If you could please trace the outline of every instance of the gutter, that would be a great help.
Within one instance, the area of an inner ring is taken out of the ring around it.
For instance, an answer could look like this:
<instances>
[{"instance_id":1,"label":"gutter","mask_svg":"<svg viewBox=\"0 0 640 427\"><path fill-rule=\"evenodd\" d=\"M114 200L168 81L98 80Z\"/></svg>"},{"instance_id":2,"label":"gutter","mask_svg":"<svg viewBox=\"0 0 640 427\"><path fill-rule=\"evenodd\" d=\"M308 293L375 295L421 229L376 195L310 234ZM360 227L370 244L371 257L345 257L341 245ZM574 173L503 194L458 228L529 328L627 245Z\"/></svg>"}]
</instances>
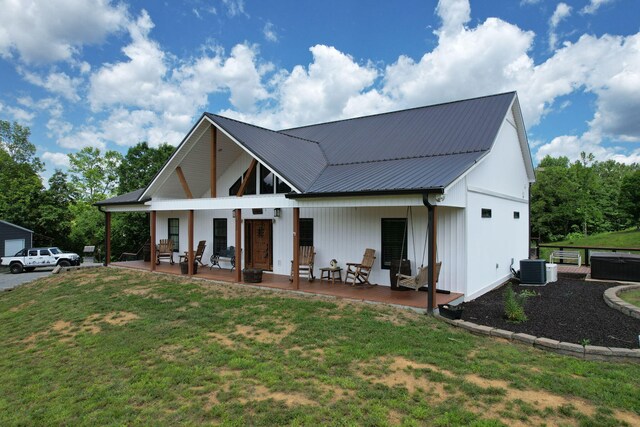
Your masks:
<instances>
[{"instance_id":1,"label":"gutter","mask_svg":"<svg viewBox=\"0 0 640 427\"><path fill-rule=\"evenodd\" d=\"M126 201L107 203L100 202L96 202L92 205L97 207L100 209L101 206L107 206L128 205L134 205L143 204L151 200L151 199L152 198L148 197L146 198L141 200L133 201ZM103 212L105 211L100 210Z\"/></svg>"},{"instance_id":2,"label":"gutter","mask_svg":"<svg viewBox=\"0 0 640 427\"><path fill-rule=\"evenodd\" d=\"M284 196L289 199L304 199L317 198L340 197L374 196L393 195L422 195L426 196L428 194L444 194L444 187L431 187L433 188L421 189L384 190L375 191L377 190L369 190L352 192L344 191L340 192L310 193L288 193Z\"/></svg>"}]
</instances>

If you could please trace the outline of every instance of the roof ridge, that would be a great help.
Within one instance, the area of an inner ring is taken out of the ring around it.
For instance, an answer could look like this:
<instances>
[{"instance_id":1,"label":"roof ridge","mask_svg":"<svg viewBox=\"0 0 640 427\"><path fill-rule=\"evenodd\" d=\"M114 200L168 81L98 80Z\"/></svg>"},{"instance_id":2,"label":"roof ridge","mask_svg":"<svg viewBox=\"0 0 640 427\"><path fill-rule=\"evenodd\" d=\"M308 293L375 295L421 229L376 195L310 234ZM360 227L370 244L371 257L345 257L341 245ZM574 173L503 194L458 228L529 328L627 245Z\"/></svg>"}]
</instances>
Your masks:
<instances>
[{"instance_id":1,"label":"roof ridge","mask_svg":"<svg viewBox=\"0 0 640 427\"><path fill-rule=\"evenodd\" d=\"M206 112L205 114L209 116L218 117L223 119L228 120L245 125L273 133L278 133L278 134L292 138L298 139L302 141L308 142L319 145L321 144L317 141L299 137L298 136L286 134L279 131L277 131L260 126L235 119L217 114Z\"/></svg>"},{"instance_id":2,"label":"roof ridge","mask_svg":"<svg viewBox=\"0 0 640 427\"><path fill-rule=\"evenodd\" d=\"M443 153L431 155L411 156L392 158L376 160L359 161L329 164L328 166L336 166L351 165L360 164L379 163L391 161L401 160L418 159L425 158L440 157L456 155L473 153L490 151L491 150L480 149L476 150L470 150L454 152Z\"/></svg>"},{"instance_id":3,"label":"roof ridge","mask_svg":"<svg viewBox=\"0 0 640 427\"><path fill-rule=\"evenodd\" d=\"M348 118L324 122L320 122L312 124L279 130L278 133L284 133L289 131L302 129L317 126L338 123L367 118L375 117L416 110L441 106L463 102L472 101L511 94L516 94L516 91L509 91L501 93L487 95L458 100L450 101L427 105L386 112Z\"/></svg>"}]
</instances>

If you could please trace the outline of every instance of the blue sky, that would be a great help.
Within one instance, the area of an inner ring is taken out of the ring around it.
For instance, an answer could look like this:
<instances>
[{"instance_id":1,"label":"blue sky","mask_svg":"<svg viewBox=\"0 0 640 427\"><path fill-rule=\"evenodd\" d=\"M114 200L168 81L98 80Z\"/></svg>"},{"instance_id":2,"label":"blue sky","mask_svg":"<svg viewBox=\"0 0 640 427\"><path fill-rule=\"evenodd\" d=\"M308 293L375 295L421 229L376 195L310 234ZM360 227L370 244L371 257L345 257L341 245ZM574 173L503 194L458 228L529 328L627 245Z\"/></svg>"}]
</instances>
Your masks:
<instances>
[{"instance_id":1,"label":"blue sky","mask_svg":"<svg viewBox=\"0 0 640 427\"><path fill-rule=\"evenodd\" d=\"M514 90L518 91L535 162L548 154L577 159L581 151L592 152L598 160L613 159L627 163L640 162L640 4L639 0L584 0L566 1L526 0L354 1L344 0L298 1L205 0L116 2L104 0L0 0L0 118L31 126L32 139L47 167L44 177L68 165L67 155L87 146L123 151L140 141L177 145L204 110L221 114L275 129L382 112Z\"/></svg>"}]
</instances>

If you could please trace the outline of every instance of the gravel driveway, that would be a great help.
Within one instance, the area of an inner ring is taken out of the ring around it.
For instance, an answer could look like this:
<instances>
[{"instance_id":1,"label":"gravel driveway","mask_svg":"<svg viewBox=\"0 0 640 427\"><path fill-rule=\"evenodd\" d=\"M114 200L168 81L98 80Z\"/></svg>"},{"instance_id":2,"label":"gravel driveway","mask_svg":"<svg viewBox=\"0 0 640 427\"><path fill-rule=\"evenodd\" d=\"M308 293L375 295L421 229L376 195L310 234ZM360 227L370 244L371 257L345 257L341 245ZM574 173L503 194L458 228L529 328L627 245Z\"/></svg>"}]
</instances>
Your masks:
<instances>
[{"instance_id":1,"label":"gravel driveway","mask_svg":"<svg viewBox=\"0 0 640 427\"><path fill-rule=\"evenodd\" d=\"M48 268L39 268L32 272L25 272L18 274L11 274L5 269L0 270L0 291L12 289L22 284L50 275L54 267Z\"/></svg>"}]
</instances>

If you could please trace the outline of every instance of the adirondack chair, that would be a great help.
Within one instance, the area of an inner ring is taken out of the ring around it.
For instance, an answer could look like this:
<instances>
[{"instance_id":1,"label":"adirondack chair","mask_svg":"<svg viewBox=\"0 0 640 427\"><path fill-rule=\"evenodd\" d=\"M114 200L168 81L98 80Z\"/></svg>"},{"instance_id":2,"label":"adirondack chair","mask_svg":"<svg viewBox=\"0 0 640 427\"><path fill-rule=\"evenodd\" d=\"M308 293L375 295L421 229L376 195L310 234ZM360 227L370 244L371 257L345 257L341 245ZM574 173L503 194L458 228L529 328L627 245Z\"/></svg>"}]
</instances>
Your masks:
<instances>
[{"instance_id":1,"label":"adirondack chair","mask_svg":"<svg viewBox=\"0 0 640 427\"><path fill-rule=\"evenodd\" d=\"M170 260L170 264L174 265L173 254L173 247L174 243L172 239L161 239L156 251L156 264L160 264L160 258L167 258Z\"/></svg>"},{"instance_id":2,"label":"adirondack chair","mask_svg":"<svg viewBox=\"0 0 640 427\"><path fill-rule=\"evenodd\" d=\"M361 263L347 263L347 269L345 277L345 283L348 283L351 275L352 278L352 286L356 285L356 280L361 284L370 284L369 280L369 276L375 260L375 249L366 249Z\"/></svg>"},{"instance_id":3,"label":"adirondack chair","mask_svg":"<svg viewBox=\"0 0 640 427\"><path fill-rule=\"evenodd\" d=\"M416 276L409 276L401 274L397 274L398 280L396 285L414 289L417 291L421 288L428 285L428 267L424 266L419 268ZM436 274L436 283L437 283L442 263L443 262L437 262L435 276Z\"/></svg>"},{"instance_id":4,"label":"adirondack chair","mask_svg":"<svg viewBox=\"0 0 640 427\"><path fill-rule=\"evenodd\" d=\"M313 246L299 246L299 275L305 274L309 281L312 282L315 278L313 272L315 253ZM289 281L293 281L293 276L294 272L293 265L293 259L291 262L291 269Z\"/></svg>"},{"instance_id":5,"label":"adirondack chair","mask_svg":"<svg viewBox=\"0 0 640 427\"><path fill-rule=\"evenodd\" d=\"M200 265L204 267L206 265L202 263L202 257L206 247L206 240L201 240L203 241L199 241L198 246L194 254L194 261L199 263ZM182 262L187 260L188 256L188 252L185 252L184 255L180 255L179 261Z\"/></svg>"}]
</instances>

